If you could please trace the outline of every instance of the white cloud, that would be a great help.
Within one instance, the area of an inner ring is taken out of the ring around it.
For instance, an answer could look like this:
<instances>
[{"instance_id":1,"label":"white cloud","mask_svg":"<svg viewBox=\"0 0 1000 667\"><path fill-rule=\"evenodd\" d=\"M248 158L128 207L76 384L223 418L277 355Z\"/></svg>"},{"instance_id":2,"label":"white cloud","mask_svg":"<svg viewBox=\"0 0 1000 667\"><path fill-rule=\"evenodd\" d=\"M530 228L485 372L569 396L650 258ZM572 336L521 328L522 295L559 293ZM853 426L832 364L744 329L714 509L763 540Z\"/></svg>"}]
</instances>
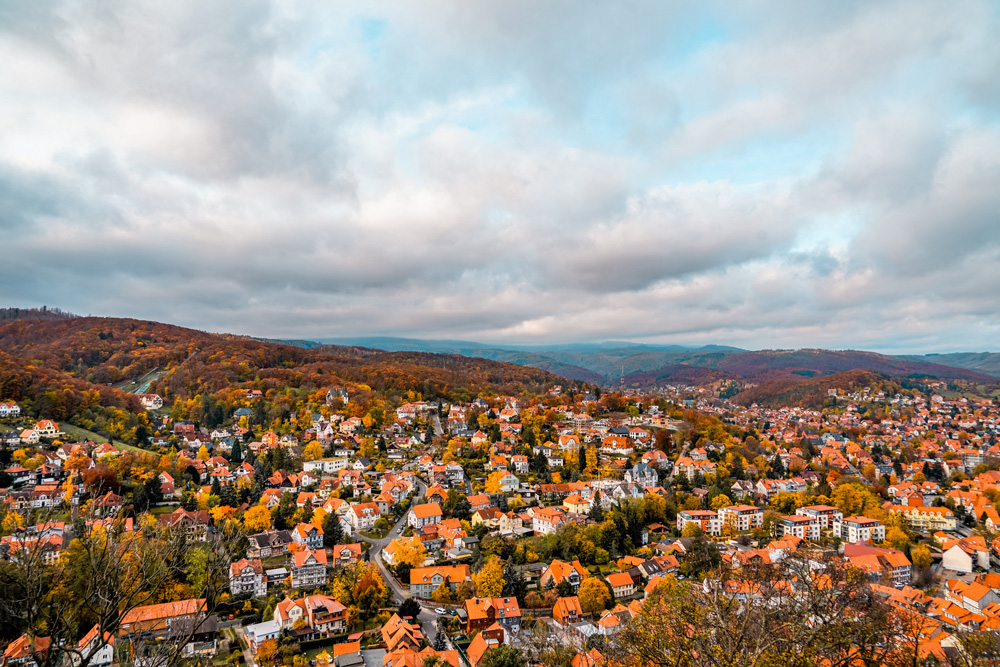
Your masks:
<instances>
[{"instance_id":1,"label":"white cloud","mask_svg":"<svg viewBox=\"0 0 1000 667\"><path fill-rule=\"evenodd\" d=\"M156 318L210 329L295 337L387 333L507 340L649 339L760 346L986 347L997 334L1000 152L996 84L998 16L985 2L886 2L808 6L798 3L583 5L572 3L432 4L108 3L67 2L0 6L0 53L11 73L0 82L0 217L6 254L0 277L10 299L79 311ZM789 145L805 156L787 159Z\"/></svg>"}]
</instances>

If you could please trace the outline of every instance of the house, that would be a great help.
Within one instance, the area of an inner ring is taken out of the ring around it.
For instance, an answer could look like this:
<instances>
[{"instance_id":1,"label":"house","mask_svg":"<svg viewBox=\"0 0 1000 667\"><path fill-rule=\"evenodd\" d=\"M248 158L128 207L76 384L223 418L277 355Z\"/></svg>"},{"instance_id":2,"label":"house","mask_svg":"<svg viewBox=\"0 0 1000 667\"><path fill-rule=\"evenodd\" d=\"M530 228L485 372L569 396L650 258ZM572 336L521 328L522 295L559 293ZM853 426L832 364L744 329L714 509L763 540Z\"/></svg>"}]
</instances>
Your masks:
<instances>
[{"instance_id":1,"label":"house","mask_svg":"<svg viewBox=\"0 0 1000 667\"><path fill-rule=\"evenodd\" d=\"M157 394L138 394L137 397L145 410L153 410L163 408L163 399Z\"/></svg>"},{"instance_id":2,"label":"house","mask_svg":"<svg viewBox=\"0 0 1000 667\"><path fill-rule=\"evenodd\" d=\"M354 531L370 531L381 515L377 504L372 501L367 503L359 503L351 506L347 513L347 519Z\"/></svg>"},{"instance_id":3,"label":"house","mask_svg":"<svg viewBox=\"0 0 1000 667\"><path fill-rule=\"evenodd\" d=\"M800 508L797 514L812 517L818 521L822 530L827 530L832 528L834 522L841 522L843 519L843 515L839 509L835 507L824 505L814 505Z\"/></svg>"},{"instance_id":4,"label":"house","mask_svg":"<svg viewBox=\"0 0 1000 667\"><path fill-rule=\"evenodd\" d=\"M37 663L32 654L34 653L44 657L48 656L51 643L50 637L35 637L33 641L27 634L23 634L17 639L11 642L4 651L2 665L13 667L36 667Z\"/></svg>"},{"instance_id":5,"label":"house","mask_svg":"<svg viewBox=\"0 0 1000 667\"><path fill-rule=\"evenodd\" d=\"M527 474L529 470L529 464L528 457L524 455L512 455L510 462L513 472L520 474Z\"/></svg>"},{"instance_id":6,"label":"house","mask_svg":"<svg viewBox=\"0 0 1000 667\"><path fill-rule=\"evenodd\" d=\"M404 650L415 651L419 650L423 642L423 635L419 624L406 621L394 613L381 629L382 642L389 654Z\"/></svg>"},{"instance_id":7,"label":"house","mask_svg":"<svg viewBox=\"0 0 1000 667\"><path fill-rule=\"evenodd\" d=\"M267 594L267 580L263 569L262 562L258 559L241 559L230 566L230 584L231 594L234 598L246 596L251 597L261 597Z\"/></svg>"},{"instance_id":8,"label":"house","mask_svg":"<svg viewBox=\"0 0 1000 667\"><path fill-rule=\"evenodd\" d=\"M504 644L505 634L503 627L498 624L495 624L485 629L473 638L466 651L470 667L479 667L487 653Z\"/></svg>"},{"instance_id":9,"label":"house","mask_svg":"<svg viewBox=\"0 0 1000 667\"><path fill-rule=\"evenodd\" d=\"M575 593L578 589L582 582L588 575L587 571L577 559L571 562L565 562L557 559L552 561L542 574L539 580L539 586L542 591L557 587L563 581L567 581Z\"/></svg>"},{"instance_id":10,"label":"house","mask_svg":"<svg viewBox=\"0 0 1000 667\"><path fill-rule=\"evenodd\" d=\"M124 615L120 623L118 632L119 636L127 636L140 635L144 633L165 633L175 623L182 620L197 620L203 617L207 608L205 598L197 598L137 607L130 610Z\"/></svg>"},{"instance_id":11,"label":"house","mask_svg":"<svg viewBox=\"0 0 1000 667\"><path fill-rule=\"evenodd\" d=\"M558 529L566 520L565 514L557 508L547 507L546 508L536 509L533 516L533 529L537 534L544 535L554 534Z\"/></svg>"},{"instance_id":12,"label":"house","mask_svg":"<svg viewBox=\"0 0 1000 667\"><path fill-rule=\"evenodd\" d=\"M306 609L304 599L294 600L286 597L274 607L273 620L279 624L281 630L291 630L297 621L309 622Z\"/></svg>"},{"instance_id":13,"label":"house","mask_svg":"<svg viewBox=\"0 0 1000 667\"><path fill-rule=\"evenodd\" d=\"M304 550L294 553L291 573L292 587L297 589L306 588L316 588L327 584L327 556L325 550Z\"/></svg>"},{"instance_id":14,"label":"house","mask_svg":"<svg viewBox=\"0 0 1000 667\"><path fill-rule=\"evenodd\" d=\"M332 554L333 560L331 564L334 567L348 567L360 561L363 555L362 543L355 543L353 544L342 544L332 547Z\"/></svg>"},{"instance_id":15,"label":"house","mask_svg":"<svg viewBox=\"0 0 1000 667\"><path fill-rule=\"evenodd\" d=\"M885 507L889 512L906 516L911 527L916 531L932 533L939 531L954 531L957 526L957 520L952 510L947 507L896 505ZM994 511L990 506L988 511Z\"/></svg>"},{"instance_id":16,"label":"house","mask_svg":"<svg viewBox=\"0 0 1000 667\"><path fill-rule=\"evenodd\" d=\"M606 578L612 589L614 597L619 600L634 595L636 591L635 583L630 574L626 572L609 573Z\"/></svg>"},{"instance_id":17,"label":"house","mask_svg":"<svg viewBox=\"0 0 1000 667\"><path fill-rule=\"evenodd\" d=\"M733 505L721 508L718 512L718 517L722 525L730 527L733 531L743 532L755 529L761 527L763 523L763 509L758 507L747 505Z\"/></svg>"},{"instance_id":18,"label":"house","mask_svg":"<svg viewBox=\"0 0 1000 667\"><path fill-rule=\"evenodd\" d=\"M59 431L59 427L57 423L51 420L40 420L35 424L34 431L39 438L54 438L63 434Z\"/></svg>"},{"instance_id":19,"label":"house","mask_svg":"<svg viewBox=\"0 0 1000 667\"><path fill-rule=\"evenodd\" d=\"M472 582L468 565L462 564L461 565L439 566L413 568L410 573L410 592L412 597L430 599L434 592L443 584L447 585L453 594L463 582Z\"/></svg>"},{"instance_id":20,"label":"house","mask_svg":"<svg viewBox=\"0 0 1000 667\"><path fill-rule=\"evenodd\" d=\"M835 535L845 542L855 543L862 541L870 543L884 541L886 531L884 526L877 520L862 516L846 518L840 521L833 520L832 529Z\"/></svg>"},{"instance_id":21,"label":"house","mask_svg":"<svg viewBox=\"0 0 1000 667\"><path fill-rule=\"evenodd\" d=\"M497 622L507 630L515 634L519 632L521 621L521 612L517 599L513 597L492 598L474 597L465 601L463 605L466 615L466 632L470 634L474 631L481 631Z\"/></svg>"},{"instance_id":22,"label":"house","mask_svg":"<svg viewBox=\"0 0 1000 667\"><path fill-rule=\"evenodd\" d=\"M722 523L717 513L710 510L684 510L677 513L677 524L678 530L683 532L685 526L690 523L695 523L700 526L703 532L708 535L717 536L721 534Z\"/></svg>"},{"instance_id":23,"label":"house","mask_svg":"<svg viewBox=\"0 0 1000 667\"><path fill-rule=\"evenodd\" d=\"M649 486L657 486L659 478L657 472L646 463L640 462L635 464L632 468L625 473L624 480L629 483L633 483L642 488Z\"/></svg>"},{"instance_id":24,"label":"house","mask_svg":"<svg viewBox=\"0 0 1000 667\"><path fill-rule=\"evenodd\" d=\"M277 640L280 636L282 628L280 623L275 620L269 620L263 622L247 626L244 631L250 650L256 653L261 644L265 641L270 640Z\"/></svg>"},{"instance_id":25,"label":"house","mask_svg":"<svg viewBox=\"0 0 1000 667\"><path fill-rule=\"evenodd\" d=\"M979 536L970 536L963 538L945 541L942 547L943 554L942 561L942 566L947 569L970 574L975 568L989 569L990 560L989 551L983 537Z\"/></svg>"},{"instance_id":26,"label":"house","mask_svg":"<svg viewBox=\"0 0 1000 667\"><path fill-rule=\"evenodd\" d=\"M1000 603L1000 599L992 588L977 582L966 582L959 580L952 579L947 581L947 588L946 599L974 613L982 613L987 607Z\"/></svg>"},{"instance_id":27,"label":"house","mask_svg":"<svg viewBox=\"0 0 1000 667\"><path fill-rule=\"evenodd\" d=\"M89 660L88 667L106 667L112 664L114 656L115 637L108 632L102 632L100 624L95 624L80 640L76 647L79 653L70 655L73 666L80 665L82 661Z\"/></svg>"},{"instance_id":28,"label":"house","mask_svg":"<svg viewBox=\"0 0 1000 667\"><path fill-rule=\"evenodd\" d=\"M476 511L472 516L471 523L474 527L479 524L485 524L490 528L497 528L503 515L497 508L491 507Z\"/></svg>"},{"instance_id":29,"label":"house","mask_svg":"<svg viewBox=\"0 0 1000 667\"><path fill-rule=\"evenodd\" d=\"M258 558L257 559L280 555L288 553L290 545L294 542L289 530L272 530L250 536L247 554L250 559Z\"/></svg>"},{"instance_id":30,"label":"house","mask_svg":"<svg viewBox=\"0 0 1000 667\"><path fill-rule=\"evenodd\" d=\"M559 598L553 607L552 614L553 619L563 626L577 623L583 620L583 614L579 599L577 596Z\"/></svg>"},{"instance_id":31,"label":"house","mask_svg":"<svg viewBox=\"0 0 1000 667\"><path fill-rule=\"evenodd\" d=\"M347 629L346 619L347 609L342 603L325 595L316 595L306 596L303 600L309 625L313 631L327 636L343 632Z\"/></svg>"},{"instance_id":32,"label":"house","mask_svg":"<svg viewBox=\"0 0 1000 667\"><path fill-rule=\"evenodd\" d=\"M901 588L909 584L912 579L912 564L905 554L895 549L875 547L864 543L844 545L843 556L855 567L866 572L871 579L876 582L888 577L895 588Z\"/></svg>"},{"instance_id":33,"label":"house","mask_svg":"<svg viewBox=\"0 0 1000 667\"><path fill-rule=\"evenodd\" d=\"M489 495L485 494L477 494L466 497L470 505L470 510L473 512L490 507L491 503Z\"/></svg>"},{"instance_id":34,"label":"house","mask_svg":"<svg viewBox=\"0 0 1000 667\"><path fill-rule=\"evenodd\" d=\"M502 535L525 532L523 525L523 520L520 515L512 511L508 511L499 517L497 527Z\"/></svg>"},{"instance_id":35,"label":"house","mask_svg":"<svg viewBox=\"0 0 1000 667\"><path fill-rule=\"evenodd\" d=\"M427 525L438 523L443 519L443 513L440 506L436 503L424 503L426 504L415 505L411 510L408 519L408 524L414 528L419 529Z\"/></svg>"},{"instance_id":36,"label":"house","mask_svg":"<svg viewBox=\"0 0 1000 667\"><path fill-rule=\"evenodd\" d=\"M563 505L569 513L584 514L590 510L591 502L585 499L578 493L573 493L563 501Z\"/></svg>"},{"instance_id":37,"label":"house","mask_svg":"<svg viewBox=\"0 0 1000 667\"><path fill-rule=\"evenodd\" d=\"M815 518L803 515L792 515L781 518L782 535L790 535L805 540L818 541L821 536L820 522Z\"/></svg>"},{"instance_id":38,"label":"house","mask_svg":"<svg viewBox=\"0 0 1000 667\"><path fill-rule=\"evenodd\" d=\"M0 418L19 417L21 413L21 408L15 402L0 402Z\"/></svg>"},{"instance_id":39,"label":"house","mask_svg":"<svg viewBox=\"0 0 1000 667\"><path fill-rule=\"evenodd\" d=\"M324 532L321 528L309 523L300 523L293 529L292 534L293 541L297 544L301 545L307 549L314 550L323 548L324 538Z\"/></svg>"},{"instance_id":40,"label":"house","mask_svg":"<svg viewBox=\"0 0 1000 667\"><path fill-rule=\"evenodd\" d=\"M159 523L166 527L184 530L189 541L198 541L203 542L207 540L208 527L210 522L210 516L208 511L201 510L197 511L188 511L179 506L175 511L168 514L163 514L158 517Z\"/></svg>"},{"instance_id":41,"label":"house","mask_svg":"<svg viewBox=\"0 0 1000 667\"><path fill-rule=\"evenodd\" d=\"M500 490L503 492L508 492L517 490L520 485L520 481L517 476L510 472L506 472L501 477L499 481Z\"/></svg>"}]
</instances>

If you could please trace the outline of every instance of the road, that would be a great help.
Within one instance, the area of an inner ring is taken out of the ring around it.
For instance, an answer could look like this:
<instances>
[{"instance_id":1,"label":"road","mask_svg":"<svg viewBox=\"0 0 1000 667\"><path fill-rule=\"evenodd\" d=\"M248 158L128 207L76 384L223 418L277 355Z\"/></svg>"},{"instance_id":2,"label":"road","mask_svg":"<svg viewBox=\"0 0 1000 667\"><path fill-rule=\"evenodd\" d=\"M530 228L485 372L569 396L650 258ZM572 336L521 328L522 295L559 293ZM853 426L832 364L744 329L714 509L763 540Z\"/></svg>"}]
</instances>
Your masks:
<instances>
[{"instance_id":1,"label":"road","mask_svg":"<svg viewBox=\"0 0 1000 667\"><path fill-rule=\"evenodd\" d=\"M371 561L376 564L383 578L390 587L393 593L393 598L397 605L410 597L408 590L398 583L385 566L379 556L382 549L395 539L399 538L406 524L408 513L406 513L396 523L385 538L380 539L368 538L355 532L355 538L367 542L372 545L368 553ZM418 617L424 635L428 642L432 642L437 632L436 621L437 617L432 608L421 603L421 611ZM426 493L427 485L417 477L418 494L415 499L420 498Z\"/></svg>"}]
</instances>

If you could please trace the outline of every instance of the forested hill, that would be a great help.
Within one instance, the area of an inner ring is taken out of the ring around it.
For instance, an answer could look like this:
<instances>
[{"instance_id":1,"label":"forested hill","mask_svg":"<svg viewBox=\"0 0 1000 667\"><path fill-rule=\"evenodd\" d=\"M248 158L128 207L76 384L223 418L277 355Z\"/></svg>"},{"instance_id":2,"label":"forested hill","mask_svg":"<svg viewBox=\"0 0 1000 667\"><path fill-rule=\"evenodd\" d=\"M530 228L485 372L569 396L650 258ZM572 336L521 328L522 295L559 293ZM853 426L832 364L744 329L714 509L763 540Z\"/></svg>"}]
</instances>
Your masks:
<instances>
[{"instance_id":1,"label":"forested hill","mask_svg":"<svg viewBox=\"0 0 1000 667\"><path fill-rule=\"evenodd\" d=\"M833 389L845 392L852 392L867 388L874 393L883 392L889 396L905 391L900 384L887 375L863 369L856 369L813 379L791 378L782 378L770 380L742 392L731 398L734 402L744 405L756 404L772 408L797 407L819 409L828 401L828 391Z\"/></svg>"},{"instance_id":2,"label":"forested hill","mask_svg":"<svg viewBox=\"0 0 1000 667\"><path fill-rule=\"evenodd\" d=\"M0 349L23 364L63 373L99 385L127 383L157 368L161 371L148 389L171 401L177 398L189 399L204 393L291 388L318 389L341 384L350 391L407 392L458 399L485 394L535 395L557 384L574 384L543 370L455 355L377 351L358 347L326 346L310 349L272 343L241 336L214 334L161 323L129 319L85 317L58 321L22 319L0 323Z\"/></svg>"}]
</instances>

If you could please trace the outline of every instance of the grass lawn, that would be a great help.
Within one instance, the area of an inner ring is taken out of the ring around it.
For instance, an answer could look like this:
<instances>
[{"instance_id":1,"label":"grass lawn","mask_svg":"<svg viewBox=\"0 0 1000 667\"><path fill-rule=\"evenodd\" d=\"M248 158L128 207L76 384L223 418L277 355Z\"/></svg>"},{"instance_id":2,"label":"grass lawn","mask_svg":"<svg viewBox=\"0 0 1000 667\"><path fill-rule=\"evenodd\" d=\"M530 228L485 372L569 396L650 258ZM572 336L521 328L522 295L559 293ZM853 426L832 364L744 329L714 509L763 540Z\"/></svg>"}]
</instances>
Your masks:
<instances>
[{"instance_id":1,"label":"grass lawn","mask_svg":"<svg viewBox=\"0 0 1000 667\"><path fill-rule=\"evenodd\" d=\"M168 505L166 506L154 506L149 509L149 513L155 516L164 514L168 514L176 510L179 505Z\"/></svg>"}]
</instances>

